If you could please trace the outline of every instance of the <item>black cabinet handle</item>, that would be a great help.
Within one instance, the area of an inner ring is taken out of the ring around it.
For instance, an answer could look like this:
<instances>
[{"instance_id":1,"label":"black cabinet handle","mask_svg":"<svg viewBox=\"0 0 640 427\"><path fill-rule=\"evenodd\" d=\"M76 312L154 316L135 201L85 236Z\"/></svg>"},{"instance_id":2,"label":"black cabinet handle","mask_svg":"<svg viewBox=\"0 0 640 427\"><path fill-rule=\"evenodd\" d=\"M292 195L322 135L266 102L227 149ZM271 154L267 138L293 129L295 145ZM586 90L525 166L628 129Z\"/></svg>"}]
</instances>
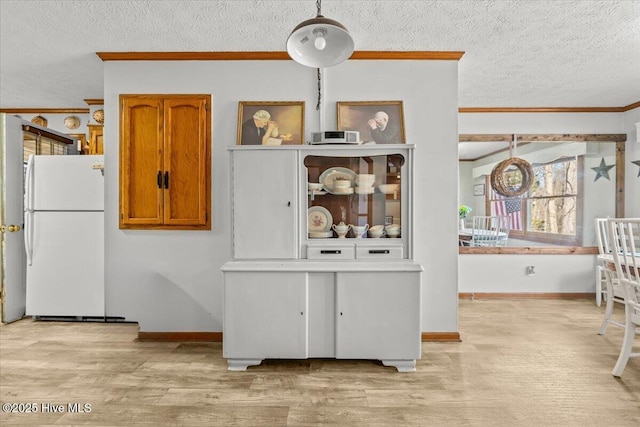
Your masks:
<instances>
[{"instance_id":1,"label":"black cabinet handle","mask_svg":"<svg viewBox=\"0 0 640 427\"><path fill-rule=\"evenodd\" d=\"M289 207L291 206L291 202L289 200L287 203L288 208Z\"/></svg>"},{"instance_id":2,"label":"black cabinet handle","mask_svg":"<svg viewBox=\"0 0 640 427\"><path fill-rule=\"evenodd\" d=\"M341 254L341 250L320 250L321 254Z\"/></svg>"},{"instance_id":3,"label":"black cabinet handle","mask_svg":"<svg viewBox=\"0 0 640 427\"><path fill-rule=\"evenodd\" d=\"M167 171L165 171L164 178L164 188L167 189L169 188L169 172Z\"/></svg>"},{"instance_id":4,"label":"black cabinet handle","mask_svg":"<svg viewBox=\"0 0 640 427\"><path fill-rule=\"evenodd\" d=\"M391 252L388 250L369 250L369 254L388 254Z\"/></svg>"},{"instance_id":5,"label":"black cabinet handle","mask_svg":"<svg viewBox=\"0 0 640 427\"><path fill-rule=\"evenodd\" d=\"M157 182L158 188L162 188L163 184L162 172L160 171L158 171L157 178Z\"/></svg>"}]
</instances>

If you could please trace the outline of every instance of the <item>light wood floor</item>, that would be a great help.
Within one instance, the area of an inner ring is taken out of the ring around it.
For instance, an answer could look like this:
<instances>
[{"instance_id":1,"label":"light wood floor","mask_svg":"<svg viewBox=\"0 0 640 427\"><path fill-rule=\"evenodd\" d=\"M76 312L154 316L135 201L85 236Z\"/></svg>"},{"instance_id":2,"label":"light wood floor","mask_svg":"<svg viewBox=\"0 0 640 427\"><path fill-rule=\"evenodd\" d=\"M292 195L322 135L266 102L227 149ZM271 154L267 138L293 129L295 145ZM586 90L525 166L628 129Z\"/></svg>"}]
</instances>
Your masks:
<instances>
[{"instance_id":1,"label":"light wood floor","mask_svg":"<svg viewBox=\"0 0 640 427\"><path fill-rule=\"evenodd\" d=\"M401 374L375 361L268 361L245 372L228 372L218 343L160 343L136 342L137 325L125 324L36 322L28 319L0 327L0 399L2 403L25 403L48 404L90 403L91 413L71 413L1 414L0 425L88 425L99 426L166 425L223 426L242 425L265 426L404 426L640 426L640 359L632 359L619 380L610 375L622 341L622 329L611 326L604 337L596 335L605 306L597 307L592 300L522 300L461 300L459 314L462 343L423 343L422 359L418 361L417 372ZM615 309L618 319L624 315L622 309Z\"/></svg>"}]
</instances>

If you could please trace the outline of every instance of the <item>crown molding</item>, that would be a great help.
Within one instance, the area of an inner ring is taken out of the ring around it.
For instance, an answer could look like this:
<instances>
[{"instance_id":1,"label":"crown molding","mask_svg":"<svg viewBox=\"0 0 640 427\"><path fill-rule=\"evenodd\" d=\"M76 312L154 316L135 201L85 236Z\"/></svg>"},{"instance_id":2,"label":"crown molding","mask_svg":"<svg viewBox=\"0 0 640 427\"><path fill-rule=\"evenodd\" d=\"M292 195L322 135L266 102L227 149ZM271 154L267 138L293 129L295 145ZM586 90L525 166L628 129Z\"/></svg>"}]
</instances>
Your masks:
<instances>
[{"instance_id":1,"label":"crown molding","mask_svg":"<svg viewBox=\"0 0 640 427\"><path fill-rule=\"evenodd\" d=\"M0 113L17 114L39 114L43 113L56 114L68 114L70 113L87 114L90 112L89 108L0 108Z\"/></svg>"},{"instance_id":2,"label":"crown molding","mask_svg":"<svg viewBox=\"0 0 640 427\"><path fill-rule=\"evenodd\" d=\"M604 113L612 113L625 112L640 107L640 101L621 107L459 107L458 112L461 113Z\"/></svg>"},{"instance_id":3,"label":"crown molding","mask_svg":"<svg viewBox=\"0 0 640 427\"><path fill-rule=\"evenodd\" d=\"M255 52L229 51L227 52L96 52L97 56L104 61L190 61L194 60L209 61L248 60L292 60L286 51L267 51ZM355 51L349 59L354 60L459 60L465 53L460 51Z\"/></svg>"},{"instance_id":4,"label":"crown molding","mask_svg":"<svg viewBox=\"0 0 640 427\"><path fill-rule=\"evenodd\" d=\"M104 99L84 99L85 103L88 105L103 105L104 103Z\"/></svg>"},{"instance_id":5,"label":"crown molding","mask_svg":"<svg viewBox=\"0 0 640 427\"><path fill-rule=\"evenodd\" d=\"M626 106L622 107L622 111L625 112L640 107L640 101L633 103Z\"/></svg>"},{"instance_id":6,"label":"crown molding","mask_svg":"<svg viewBox=\"0 0 640 427\"><path fill-rule=\"evenodd\" d=\"M582 113L623 112L625 107L461 107L457 110L461 113L569 113L573 112Z\"/></svg>"}]
</instances>

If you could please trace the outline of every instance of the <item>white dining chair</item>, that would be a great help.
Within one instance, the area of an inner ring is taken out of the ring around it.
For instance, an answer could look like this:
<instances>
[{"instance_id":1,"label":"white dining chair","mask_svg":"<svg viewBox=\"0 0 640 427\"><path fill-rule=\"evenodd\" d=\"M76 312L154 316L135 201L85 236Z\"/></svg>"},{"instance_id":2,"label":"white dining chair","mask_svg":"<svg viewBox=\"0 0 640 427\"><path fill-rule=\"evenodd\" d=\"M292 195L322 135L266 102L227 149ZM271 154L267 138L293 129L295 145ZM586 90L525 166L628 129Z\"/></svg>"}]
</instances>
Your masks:
<instances>
[{"instance_id":1,"label":"white dining chair","mask_svg":"<svg viewBox=\"0 0 640 427\"><path fill-rule=\"evenodd\" d=\"M639 334L640 320L640 218L615 218L607 220L610 246L612 251L611 255L620 284L625 291L625 332L619 356L612 373L616 378L621 375L631 357L640 357L640 353L632 353L635 336Z\"/></svg>"},{"instance_id":2,"label":"white dining chair","mask_svg":"<svg viewBox=\"0 0 640 427\"><path fill-rule=\"evenodd\" d=\"M605 312L603 320L597 334L604 335L609 324L621 327L625 327L624 323L617 321L612 318L614 309L614 303L625 304L625 292L622 286L620 286L616 272L610 268L607 268L607 260L611 268L611 252L607 222L607 218L595 218L596 235L598 248L598 260L599 264L596 268L596 305L600 307L603 296L605 301Z\"/></svg>"},{"instance_id":3,"label":"white dining chair","mask_svg":"<svg viewBox=\"0 0 640 427\"><path fill-rule=\"evenodd\" d=\"M498 220L498 240L496 244L497 246L506 247L510 231L511 225L511 217L507 216L500 216Z\"/></svg>"},{"instance_id":4,"label":"white dining chair","mask_svg":"<svg viewBox=\"0 0 640 427\"><path fill-rule=\"evenodd\" d=\"M509 218L505 216L473 216L472 221L472 235L470 243L470 246L479 247L483 247L498 246L501 237L508 237L508 230L505 235L504 231L508 226L508 222ZM506 238L504 243L506 246Z\"/></svg>"}]
</instances>

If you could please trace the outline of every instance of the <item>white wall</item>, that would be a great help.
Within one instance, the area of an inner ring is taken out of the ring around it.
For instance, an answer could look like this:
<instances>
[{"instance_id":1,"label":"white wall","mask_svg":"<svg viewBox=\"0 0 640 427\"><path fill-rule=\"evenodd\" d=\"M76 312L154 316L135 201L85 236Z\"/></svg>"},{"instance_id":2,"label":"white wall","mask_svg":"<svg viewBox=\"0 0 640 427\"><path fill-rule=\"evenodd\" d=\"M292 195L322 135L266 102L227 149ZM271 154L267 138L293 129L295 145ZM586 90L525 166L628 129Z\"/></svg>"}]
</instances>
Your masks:
<instances>
[{"instance_id":1,"label":"white wall","mask_svg":"<svg viewBox=\"0 0 640 427\"><path fill-rule=\"evenodd\" d=\"M637 142L638 138L635 124L640 122L640 108L636 108L623 114L624 122L624 131L628 136L627 143L625 149L626 162L625 169L625 217L640 217L640 171L639 167L631 162L640 160L640 142Z\"/></svg>"},{"instance_id":2,"label":"white wall","mask_svg":"<svg viewBox=\"0 0 640 427\"><path fill-rule=\"evenodd\" d=\"M460 292L493 292L506 293L529 292L553 292L572 293L595 292L595 255L504 255L466 254L459 256L459 284ZM464 134L477 133L567 134L580 133L627 133L631 128L632 114L626 116L622 113L461 113L459 119L459 132ZM625 183L626 211L628 217L639 206L638 195L639 184L630 180L630 169L637 174L637 169L628 161L633 155L630 151L628 141ZM529 278L525 273L526 266L535 266L537 274ZM636 144L635 157L639 157L637 148L640 144Z\"/></svg>"},{"instance_id":3,"label":"white wall","mask_svg":"<svg viewBox=\"0 0 640 427\"><path fill-rule=\"evenodd\" d=\"M107 316L123 316L140 323L141 331L222 331L222 264L231 258L229 156L226 148L235 144L236 138L238 101L305 101L305 133L319 130L319 114L315 109L317 98L317 72L290 61L146 61L104 63L105 149L105 272ZM416 190L415 259L424 265L423 288L423 331L457 331L457 251L456 234L457 187L457 61L349 61L324 71L325 129L333 129L336 125L335 101L386 100L403 100L407 142L416 144ZM211 231L150 231L118 229L118 140L119 94L139 94L212 93L212 198L213 226Z\"/></svg>"}]
</instances>

